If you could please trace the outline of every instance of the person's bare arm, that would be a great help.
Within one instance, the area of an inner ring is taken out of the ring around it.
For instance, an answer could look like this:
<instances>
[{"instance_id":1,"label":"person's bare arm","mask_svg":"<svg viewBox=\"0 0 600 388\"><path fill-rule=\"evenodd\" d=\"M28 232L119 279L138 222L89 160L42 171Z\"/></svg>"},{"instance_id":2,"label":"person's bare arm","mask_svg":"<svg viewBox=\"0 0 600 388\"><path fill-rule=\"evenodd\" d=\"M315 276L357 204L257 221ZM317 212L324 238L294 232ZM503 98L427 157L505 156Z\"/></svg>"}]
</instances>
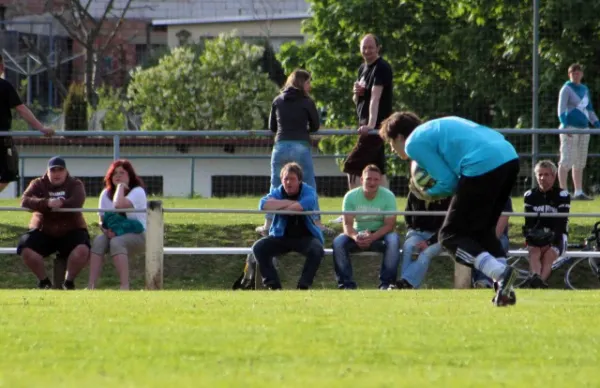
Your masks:
<instances>
[{"instance_id":1,"label":"person's bare arm","mask_svg":"<svg viewBox=\"0 0 600 388\"><path fill-rule=\"evenodd\" d=\"M500 216L497 223L496 228L496 236L498 237L502 236L506 227L508 226L509 216Z\"/></svg>"},{"instance_id":2,"label":"person's bare arm","mask_svg":"<svg viewBox=\"0 0 600 388\"><path fill-rule=\"evenodd\" d=\"M397 218L396 216L390 216L384 218L384 225L375 232L370 235L369 237L374 241L378 240L382 238L387 234L395 230Z\"/></svg>"},{"instance_id":3,"label":"person's bare arm","mask_svg":"<svg viewBox=\"0 0 600 388\"><path fill-rule=\"evenodd\" d=\"M369 107L369 121L367 125L370 128L375 128L377 124L377 121L379 109L379 105L381 98L383 90L383 86L377 85L372 87L371 91L371 95Z\"/></svg>"},{"instance_id":4,"label":"person's bare arm","mask_svg":"<svg viewBox=\"0 0 600 388\"><path fill-rule=\"evenodd\" d=\"M54 130L50 128L43 126L31 111L28 107L23 104L16 106L15 109L24 120L33 128L39 131L48 136L54 135Z\"/></svg>"}]
</instances>

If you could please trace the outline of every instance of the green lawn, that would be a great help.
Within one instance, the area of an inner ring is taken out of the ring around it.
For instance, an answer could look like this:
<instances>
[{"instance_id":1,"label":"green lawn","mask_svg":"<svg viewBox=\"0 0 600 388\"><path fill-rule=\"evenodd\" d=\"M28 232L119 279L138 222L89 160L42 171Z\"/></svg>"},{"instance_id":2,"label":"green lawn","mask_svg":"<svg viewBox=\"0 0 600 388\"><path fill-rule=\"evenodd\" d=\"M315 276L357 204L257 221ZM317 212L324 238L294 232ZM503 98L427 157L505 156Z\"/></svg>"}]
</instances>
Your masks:
<instances>
[{"instance_id":1,"label":"green lawn","mask_svg":"<svg viewBox=\"0 0 600 388\"><path fill-rule=\"evenodd\" d=\"M165 246L200 247L235 246L250 247L257 238L254 228L263 222L262 215L253 214L219 214L165 213ZM240 256L166 256L165 261L165 287L169 289L228 289L241 270L244 258ZM164 208L199 208L256 209L259 198L213 198L179 199L163 198ZM31 288L36 280L28 272L18 257L3 255L0 259L0 288ZM20 234L26 231L30 215L26 212L13 211L0 214L0 246L15 247ZM452 261L440 258L432 263L424 288L452 288ZM375 257L354 260L355 272L359 285L366 288L376 287L379 259ZM300 261L294 255L281 259L282 276L285 286L293 285L300 270ZM570 225L571 241L579 241L586 235L596 219L588 218L573 218ZM331 258L327 257L318 274L315 286L319 288L330 288L334 286ZM132 287L143 288L143 257L131 259ZM514 247L521 247L523 243L521 232L522 218L512 217L511 222L511 240ZM115 288L117 284L112 265L107 259L100 288ZM573 202L572 212L595 212L600 206L600 201ZM341 207L342 198L320 198L321 210L336 211ZM96 213L85 213L92 235L96 235L98 230ZM553 287L562 287L561 273L550 279ZM0 206L19 206L19 200L0 200ZM86 208L97 208L98 198L87 198ZM78 287L85 286L88 273L84 271L77 283ZM405 231L404 220L400 216L397 228L402 235ZM519 212L522 208L522 199L515 198L513 207ZM398 209L404 209L404 200L399 199ZM325 223L338 216L324 216ZM327 247L331 247L331 237L326 240ZM335 223L334 228L341 232L341 226Z\"/></svg>"},{"instance_id":2,"label":"green lawn","mask_svg":"<svg viewBox=\"0 0 600 388\"><path fill-rule=\"evenodd\" d=\"M82 291L69 292L0 290L0 355L0 387L58 386L63 387L252 387L389 387L597 387L600 341L597 330L600 307L599 292L519 291L517 305L509 308L495 308L490 304L491 292L471 290L377 291L308 291L259 292L185 291L146 292Z\"/></svg>"}]
</instances>

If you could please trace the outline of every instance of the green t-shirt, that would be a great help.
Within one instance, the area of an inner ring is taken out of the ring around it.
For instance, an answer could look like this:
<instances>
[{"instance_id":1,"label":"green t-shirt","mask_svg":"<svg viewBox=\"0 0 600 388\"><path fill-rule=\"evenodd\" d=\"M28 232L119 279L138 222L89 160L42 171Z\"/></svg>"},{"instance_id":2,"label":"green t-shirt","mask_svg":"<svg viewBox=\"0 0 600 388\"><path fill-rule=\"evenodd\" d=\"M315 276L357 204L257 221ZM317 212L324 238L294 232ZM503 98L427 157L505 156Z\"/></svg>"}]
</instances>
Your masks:
<instances>
[{"instance_id":1,"label":"green t-shirt","mask_svg":"<svg viewBox=\"0 0 600 388\"><path fill-rule=\"evenodd\" d=\"M348 192L345 196L343 202L343 211L397 211L396 199L393 193L386 188L380 186L375 197L371 200L367 199L364 194L361 187L356 188ZM366 231L375 231L383 227L385 215L367 215L355 216L353 227L357 232ZM387 217L392 217L388 215Z\"/></svg>"}]
</instances>

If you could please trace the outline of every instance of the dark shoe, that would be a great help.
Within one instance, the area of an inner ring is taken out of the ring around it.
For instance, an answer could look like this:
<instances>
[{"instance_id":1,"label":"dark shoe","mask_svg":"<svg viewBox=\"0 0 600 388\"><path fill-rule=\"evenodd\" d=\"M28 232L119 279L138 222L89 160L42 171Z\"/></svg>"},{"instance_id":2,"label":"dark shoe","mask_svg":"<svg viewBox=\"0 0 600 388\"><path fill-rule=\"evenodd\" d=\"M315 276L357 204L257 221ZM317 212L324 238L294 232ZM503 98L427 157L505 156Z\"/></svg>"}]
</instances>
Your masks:
<instances>
[{"instance_id":1,"label":"dark shoe","mask_svg":"<svg viewBox=\"0 0 600 388\"><path fill-rule=\"evenodd\" d=\"M594 199L593 198L585 194L580 194L578 195L574 195L572 198L572 200L586 201L590 201Z\"/></svg>"},{"instance_id":2,"label":"dark shoe","mask_svg":"<svg viewBox=\"0 0 600 388\"><path fill-rule=\"evenodd\" d=\"M47 278L44 279L39 281L38 284L38 288L41 289L52 289L52 282Z\"/></svg>"},{"instance_id":3,"label":"dark shoe","mask_svg":"<svg viewBox=\"0 0 600 388\"><path fill-rule=\"evenodd\" d=\"M65 280L62 285L62 289L65 290L75 290L75 286L73 281L71 280Z\"/></svg>"},{"instance_id":4,"label":"dark shoe","mask_svg":"<svg viewBox=\"0 0 600 388\"><path fill-rule=\"evenodd\" d=\"M503 274L500 282L494 284L494 288L496 292L496 296L495 296L492 301L496 307L502 307L516 304L516 295L513 289L513 285L517 277L517 273L511 266L507 266Z\"/></svg>"},{"instance_id":5,"label":"dark shoe","mask_svg":"<svg viewBox=\"0 0 600 388\"><path fill-rule=\"evenodd\" d=\"M396 282L396 287L399 289L412 289L414 288L409 282L404 279L402 279Z\"/></svg>"},{"instance_id":6,"label":"dark shoe","mask_svg":"<svg viewBox=\"0 0 600 388\"><path fill-rule=\"evenodd\" d=\"M529 287L533 289L537 289L544 288L544 283L545 283L538 274L531 274L528 280L529 280Z\"/></svg>"}]
</instances>

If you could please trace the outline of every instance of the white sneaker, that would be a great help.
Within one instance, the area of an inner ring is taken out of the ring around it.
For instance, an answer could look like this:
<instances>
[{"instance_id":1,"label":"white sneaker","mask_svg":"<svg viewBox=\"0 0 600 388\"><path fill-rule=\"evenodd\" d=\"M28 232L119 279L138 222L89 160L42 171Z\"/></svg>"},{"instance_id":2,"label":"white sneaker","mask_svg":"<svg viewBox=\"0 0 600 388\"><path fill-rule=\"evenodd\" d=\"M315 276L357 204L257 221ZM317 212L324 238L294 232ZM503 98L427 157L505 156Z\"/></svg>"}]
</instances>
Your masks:
<instances>
[{"instance_id":1,"label":"white sneaker","mask_svg":"<svg viewBox=\"0 0 600 388\"><path fill-rule=\"evenodd\" d=\"M268 235L269 229L267 228L263 225L262 225L255 228L256 233L260 234L261 236L265 237Z\"/></svg>"},{"instance_id":2,"label":"white sneaker","mask_svg":"<svg viewBox=\"0 0 600 388\"><path fill-rule=\"evenodd\" d=\"M339 216L339 217L328 222L333 223L341 223L339 224L343 223L343 216Z\"/></svg>"}]
</instances>

